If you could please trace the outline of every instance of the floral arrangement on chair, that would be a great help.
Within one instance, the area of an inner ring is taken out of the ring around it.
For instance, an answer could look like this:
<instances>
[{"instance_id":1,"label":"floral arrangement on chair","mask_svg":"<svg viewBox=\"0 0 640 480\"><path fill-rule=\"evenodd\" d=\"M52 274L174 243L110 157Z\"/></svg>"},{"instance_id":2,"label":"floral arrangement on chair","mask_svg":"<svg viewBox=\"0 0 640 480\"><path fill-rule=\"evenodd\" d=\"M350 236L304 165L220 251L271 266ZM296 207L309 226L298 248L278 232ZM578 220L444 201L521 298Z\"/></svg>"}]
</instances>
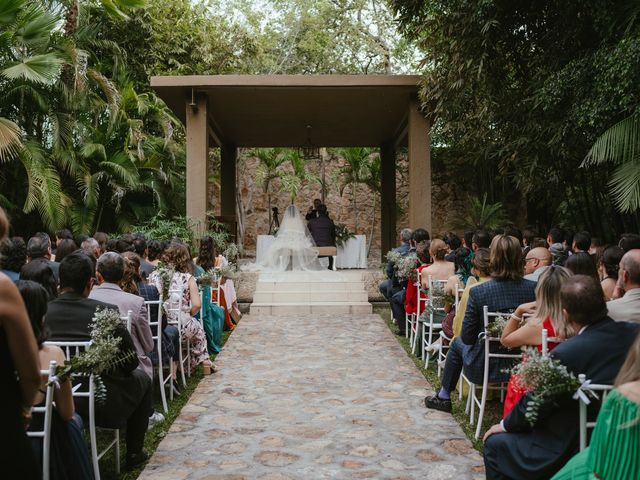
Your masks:
<instances>
[{"instance_id":1,"label":"floral arrangement on chair","mask_svg":"<svg viewBox=\"0 0 640 480\"><path fill-rule=\"evenodd\" d=\"M90 332L91 344L87 349L74 356L63 365L57 372L57 380L65 380L74 375L93 375L96 401L100 403L106 401L106 389L100 375L110 372L136 357L135 350L123 355L120 352L120 344L122 339L117 335L117 330L127 327L121 318L118 310L106 308L96 310L93 319Z\"/></svg>"},{"instance_id":2,"label":"floral arrangement on chair","mask_svg":"<svg viewBox=\"0 0 640 480\"><path fill-rule=\"evenodd\" d=\"M433 285L432 290L420 288L420 292L429 297L432 300L426 304L425 309L421 315L421 320L428 320L427 316L430 316L432 312L435 313L436 309L443 309L447 305L451 305L455 303L455 299L453 295L445 293L445 287L441 284L437 283Z\"/></svg>"},{"instance_id":3,"label":"floral arrangement on chair","mask_svg":"<svg viewBox=\"0 0 640 480\"><path fill-rule=\"evenodd\" d=\"M589 395L594 396L593 392L582 390L583 384L557 360L548 355L544 355L535 348L529 347L524 349L522 362L513 367L511 372L516 378L516 387L530 393L530 399L527 405L525 416L529 423L533 426L537 421L541 407L546 404L553 404L560 396L571 394L576 398Z\"/></svg>"},{"instance_id":4,"label":"floral arrangement on chair","mask_svg":"<svg viewBox=\"0 0 640 480\"><path fill-rule=\"evenodd\" d=\"M196 278L197 286L212 285L216 281L222 278L233 279L237 278L237 267L233 264L229 263L228 265L221 267L217 267L210 269L206 271Z\"/></svg>"},{"instance_id":5,"label":"floral arrangement on chair","mask_svg":"<svg viewBox=\"0 0 640 480\"><path fill-rule=\"evenodd\" d=\"M508 317L502 316L498 316L493 319L488 325L486 332L487 335L492 338L500 338L506 326L508 321Z\"/></svg>"}]
</instances>

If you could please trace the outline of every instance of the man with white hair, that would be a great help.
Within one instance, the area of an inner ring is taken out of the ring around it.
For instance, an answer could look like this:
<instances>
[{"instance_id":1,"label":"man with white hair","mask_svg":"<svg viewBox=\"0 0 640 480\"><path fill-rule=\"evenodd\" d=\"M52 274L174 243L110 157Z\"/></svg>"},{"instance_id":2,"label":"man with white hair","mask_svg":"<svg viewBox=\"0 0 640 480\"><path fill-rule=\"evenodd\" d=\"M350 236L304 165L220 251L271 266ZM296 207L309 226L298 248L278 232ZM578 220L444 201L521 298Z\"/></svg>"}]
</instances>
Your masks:
<instances>
[{"instance_id":1,"label":"man with white hair","mask_svg":"<svg viewBox=\"0 0 640 480\"><path fill-rule=\"evenodd\" d=\"M625 253L620 262L618 276L618 284L617 289L624 292L624 296L614 300L609 301L607 305L609 316L616 321L624 321L640 323L640 249L633 249Z\"/></svg>"}]
</instances>

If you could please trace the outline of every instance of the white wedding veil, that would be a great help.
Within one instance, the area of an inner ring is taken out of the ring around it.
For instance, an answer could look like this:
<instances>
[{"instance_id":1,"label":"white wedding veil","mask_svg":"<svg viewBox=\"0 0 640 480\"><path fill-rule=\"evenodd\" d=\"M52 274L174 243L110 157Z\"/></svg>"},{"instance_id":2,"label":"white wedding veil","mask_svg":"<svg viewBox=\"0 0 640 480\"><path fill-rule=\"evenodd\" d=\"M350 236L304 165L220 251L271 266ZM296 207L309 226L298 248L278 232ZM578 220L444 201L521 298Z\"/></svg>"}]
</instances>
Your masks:
<instances>
[{"instance_id":1,"label":"white wedding veil","mask_svg":"<svg viewBox=\"0 0 640 480\"><path fill-rule=\"evenodd\" d=\"M262 261L250 269L279 272L286 271L315 271L324 270L318 259L318 251L314 241L298 208L292 204L287 207L274 240L269 247Z\"/></svg>"}]
</instances>

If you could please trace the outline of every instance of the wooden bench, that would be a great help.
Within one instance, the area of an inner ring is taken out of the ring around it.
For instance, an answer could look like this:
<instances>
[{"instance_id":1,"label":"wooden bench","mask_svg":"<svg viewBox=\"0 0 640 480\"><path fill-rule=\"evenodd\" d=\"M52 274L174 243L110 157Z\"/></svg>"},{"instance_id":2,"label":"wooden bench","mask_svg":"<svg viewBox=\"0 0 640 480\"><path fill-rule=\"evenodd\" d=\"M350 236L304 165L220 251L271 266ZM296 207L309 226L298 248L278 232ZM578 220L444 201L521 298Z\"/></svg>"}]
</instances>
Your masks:
<instances>
[{"instance_id":1,"label":"wooden bench","mask_svg":"<svg viewBox=\"0 0 640 480\"><path fill-rule=\"evenodd\" d=\"M337 247L333 246L326 246L324 247L316 247L318 251L318 256L321 257L333 257L333 270L336 270L337 256Z\"/></svg>"}]
</instances>

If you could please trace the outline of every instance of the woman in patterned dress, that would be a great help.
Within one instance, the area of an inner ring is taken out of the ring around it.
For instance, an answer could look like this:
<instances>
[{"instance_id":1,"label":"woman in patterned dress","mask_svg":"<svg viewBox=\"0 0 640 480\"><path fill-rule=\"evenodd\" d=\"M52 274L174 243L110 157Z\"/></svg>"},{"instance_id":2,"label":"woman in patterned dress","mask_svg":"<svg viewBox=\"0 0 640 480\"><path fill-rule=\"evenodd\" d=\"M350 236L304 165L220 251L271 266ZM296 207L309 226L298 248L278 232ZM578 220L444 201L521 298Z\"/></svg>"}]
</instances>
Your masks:
<instances>
[{"instance_id":1,"label":"woman in patterned dress","mask_svg":"<svg viewBox=\"0 0 640 480\"><path fill-rule=\"evenodd\" d=\"M180 317L182 324L182 334L190 343L190 365L192 369L201 364L205 367L205 372L212 371L212 365L209 356L204 328L200 322L193 317L200 310L201 304L198 287L195 279L191 272L191 259L187 245L173 241L164 252L162 261L174 270L168 285L163 285L163 279L159 270L153 271L149 278L149 283L155 285L158 290L163 292L163 298L167 299L164 304L165 311L169 322L178 322L178 314L177 309L180 304L180 298L182 298ZM181 296L173 291L182 292Z\"/></svg>"}]
</instances>

